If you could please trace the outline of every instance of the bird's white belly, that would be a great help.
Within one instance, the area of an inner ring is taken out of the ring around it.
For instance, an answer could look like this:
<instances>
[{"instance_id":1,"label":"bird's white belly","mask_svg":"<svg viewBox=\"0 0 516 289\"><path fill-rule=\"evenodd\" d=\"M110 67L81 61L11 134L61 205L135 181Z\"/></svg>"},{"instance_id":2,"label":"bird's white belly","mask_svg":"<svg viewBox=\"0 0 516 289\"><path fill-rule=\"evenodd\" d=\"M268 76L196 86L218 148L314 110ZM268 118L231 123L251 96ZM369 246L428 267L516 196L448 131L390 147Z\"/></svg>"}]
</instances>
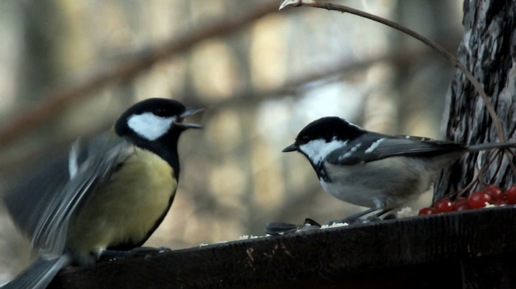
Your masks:
<instances>
[{"instance_id":1,"label":"bird's white belly","mask_svg":"<svg viewBox=\"0 0 516 289\"><path fill-rule=\"evenodd\" d=\"M421 163L413 159L398 157L394 157L381 161L373 162L351 166L342 166L325 163L325 168L332 181L326 182L321 179L320 182L325 191L331 194L338 199L355 205L367 207L379 206L383 208L394 208L420 196L425 191L429 188L434 177L433 173L422 167Z\"/></svg>"},{"instance_id":2,"label":"bird's white belly","mask_svg":"<svg viewBox=\"0 0 516 289\"><path fill-rule=\"evenodd\" d=\"M374 200L381 196L381 192L376 192L372 193L372 191L361 186L351 183L345 184L330 182L326 182L321 179L320 182L324 190L332 195L336 198L345 202L360 206L369 207L375 206Z\"/></svg>"}]
</instances>

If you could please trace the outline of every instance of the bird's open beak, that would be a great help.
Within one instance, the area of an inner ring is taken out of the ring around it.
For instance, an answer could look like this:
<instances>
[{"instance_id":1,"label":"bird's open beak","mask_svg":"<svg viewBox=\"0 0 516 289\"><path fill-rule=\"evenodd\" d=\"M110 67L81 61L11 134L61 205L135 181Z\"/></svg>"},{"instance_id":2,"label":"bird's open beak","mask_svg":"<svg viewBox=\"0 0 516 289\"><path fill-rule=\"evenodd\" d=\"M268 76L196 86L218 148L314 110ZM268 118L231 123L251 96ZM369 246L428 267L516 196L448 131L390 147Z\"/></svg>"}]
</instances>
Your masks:
<instances>
[{"instance_id":1,"label":"bird's open beak","mask_svg":"<svg viewBox=\"0 0 516 289\"><path fill-rule=\"evenodd\" d=\"M289 146L282 150L282 152L289 152L298 151L298 146L294 143L290 145Z\"/></svg>"},{"instance_id":2,"label":"bird's open beak","mask_svg":"<svg viewBox=\"0 0 516 289\"><path fill-rule=\"evenodd\" d=\"M192 115L204 110L206 109L202 108L187 108L180 116L181 118L185 118ZM181 126L185 128L202 129L203 127L202 125L193 123L189 123L181 122L180 125Z\"/></svg>"}]
</instances>

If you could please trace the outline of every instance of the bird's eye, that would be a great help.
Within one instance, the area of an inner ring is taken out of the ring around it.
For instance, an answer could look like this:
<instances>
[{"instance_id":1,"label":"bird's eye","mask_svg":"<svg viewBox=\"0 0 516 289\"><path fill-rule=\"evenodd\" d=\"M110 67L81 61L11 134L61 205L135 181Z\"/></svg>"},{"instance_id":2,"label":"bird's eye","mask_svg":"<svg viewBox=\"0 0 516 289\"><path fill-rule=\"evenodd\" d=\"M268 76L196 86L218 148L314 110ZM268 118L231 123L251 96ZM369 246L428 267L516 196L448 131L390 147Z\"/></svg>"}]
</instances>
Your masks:
<instances>
[{"instance_id":1,"label":"bird's eye","mask_svg":"<svg viewBox=\"0 0 516 289\"><path fill-rule=\"evenodd\" d=\"M305 144L309 142L309 138L308 136L304 136L300 138L299 141L301 144Z\"/></svg>"},{"instance_id":2,"label":"bird's eye","mask_svg":"<svg viewBox=\"0 0 516 289\"><path fill-rule=\"evenodd\" d=\"M167 116L167 112L166 109L162 108L157 109L154 113L154 114L158 116L163 117Z\"/></svg>"}]
</instances>

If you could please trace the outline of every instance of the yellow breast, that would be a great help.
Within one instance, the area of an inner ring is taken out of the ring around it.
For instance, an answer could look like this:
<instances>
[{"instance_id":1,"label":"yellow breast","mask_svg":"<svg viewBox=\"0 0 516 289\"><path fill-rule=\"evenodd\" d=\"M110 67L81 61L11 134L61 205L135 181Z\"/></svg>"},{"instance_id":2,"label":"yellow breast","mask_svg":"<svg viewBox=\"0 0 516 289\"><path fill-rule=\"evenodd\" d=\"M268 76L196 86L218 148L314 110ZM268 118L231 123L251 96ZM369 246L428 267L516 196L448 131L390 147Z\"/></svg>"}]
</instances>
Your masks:
<instances>
[{"instance_id":1,"label":"yellow breast","mask_svg":"<svg viewBox=\"0 0 516 289\"><path fill-rule=\"evenodd\" d=\"M177 188L177 180L173 177L174 173L168 163L156 155L146 150L135 148L134 152L124 163L120 169L107 184L100 187L91 195L90 199L82 209L69 235L68 243L84 252L96 251L112 245L123 243L140 243L147 235L168 207L170 200Z\"/></svg>"}]
</instances>

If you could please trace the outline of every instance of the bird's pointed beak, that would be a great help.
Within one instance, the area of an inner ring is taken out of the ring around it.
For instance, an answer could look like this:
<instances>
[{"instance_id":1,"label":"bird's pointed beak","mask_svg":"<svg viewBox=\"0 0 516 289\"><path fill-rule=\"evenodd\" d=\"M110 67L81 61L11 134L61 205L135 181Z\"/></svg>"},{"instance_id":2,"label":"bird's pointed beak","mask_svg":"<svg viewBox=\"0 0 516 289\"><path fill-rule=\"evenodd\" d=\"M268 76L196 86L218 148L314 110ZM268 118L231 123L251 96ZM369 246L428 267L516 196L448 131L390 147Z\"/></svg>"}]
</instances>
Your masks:
<instances>
[{"instance_id":1,"label":"bird's pointed beak","mask_svg":"<svg viewBox=\"0 0 516 289\"><path fill-rule=\"evenodd\" d=\"M295 6L303 4L301 0L284 0L281 4L279 8L279 10L281 10L288 6Z\"/></svg>"},{"instance_id":2,"label":"bird's pointed beak","mask_svg":"<svg viewBox=\"0 0 516 289\"><path fill-rule=\"evenodd\" d=\"M201 111L203 111L206 109L204 108L186 108L184 112L179 116L182 117L187 117L195 114Z\"/></svg>"},{"instance_id":3,"label":"bird's pointed beak","mask_svg":"<svg viewBox=\"0 0 516 289\"><path fill-rule=\"evenodd\" d=\"M294 143L290 145L289 146L282 150L282 152L289 152L298 151L298 146Z\"/></svg>"},{"instance_id":4,"label":"bird's pointed beak","mask_svg":"<svg viewBox=\"0 0 516 289\"><path fill-rule=\"evenodd\" d=\"M193 115L206 109L202 108L187 108L180 116L181 118L185 118L189 116ZM193 123L187 123L183 122L179 125L186 129L187 128L198 129L202 129L203 127L202 125Z\"/></svg>"}]
</instances>

